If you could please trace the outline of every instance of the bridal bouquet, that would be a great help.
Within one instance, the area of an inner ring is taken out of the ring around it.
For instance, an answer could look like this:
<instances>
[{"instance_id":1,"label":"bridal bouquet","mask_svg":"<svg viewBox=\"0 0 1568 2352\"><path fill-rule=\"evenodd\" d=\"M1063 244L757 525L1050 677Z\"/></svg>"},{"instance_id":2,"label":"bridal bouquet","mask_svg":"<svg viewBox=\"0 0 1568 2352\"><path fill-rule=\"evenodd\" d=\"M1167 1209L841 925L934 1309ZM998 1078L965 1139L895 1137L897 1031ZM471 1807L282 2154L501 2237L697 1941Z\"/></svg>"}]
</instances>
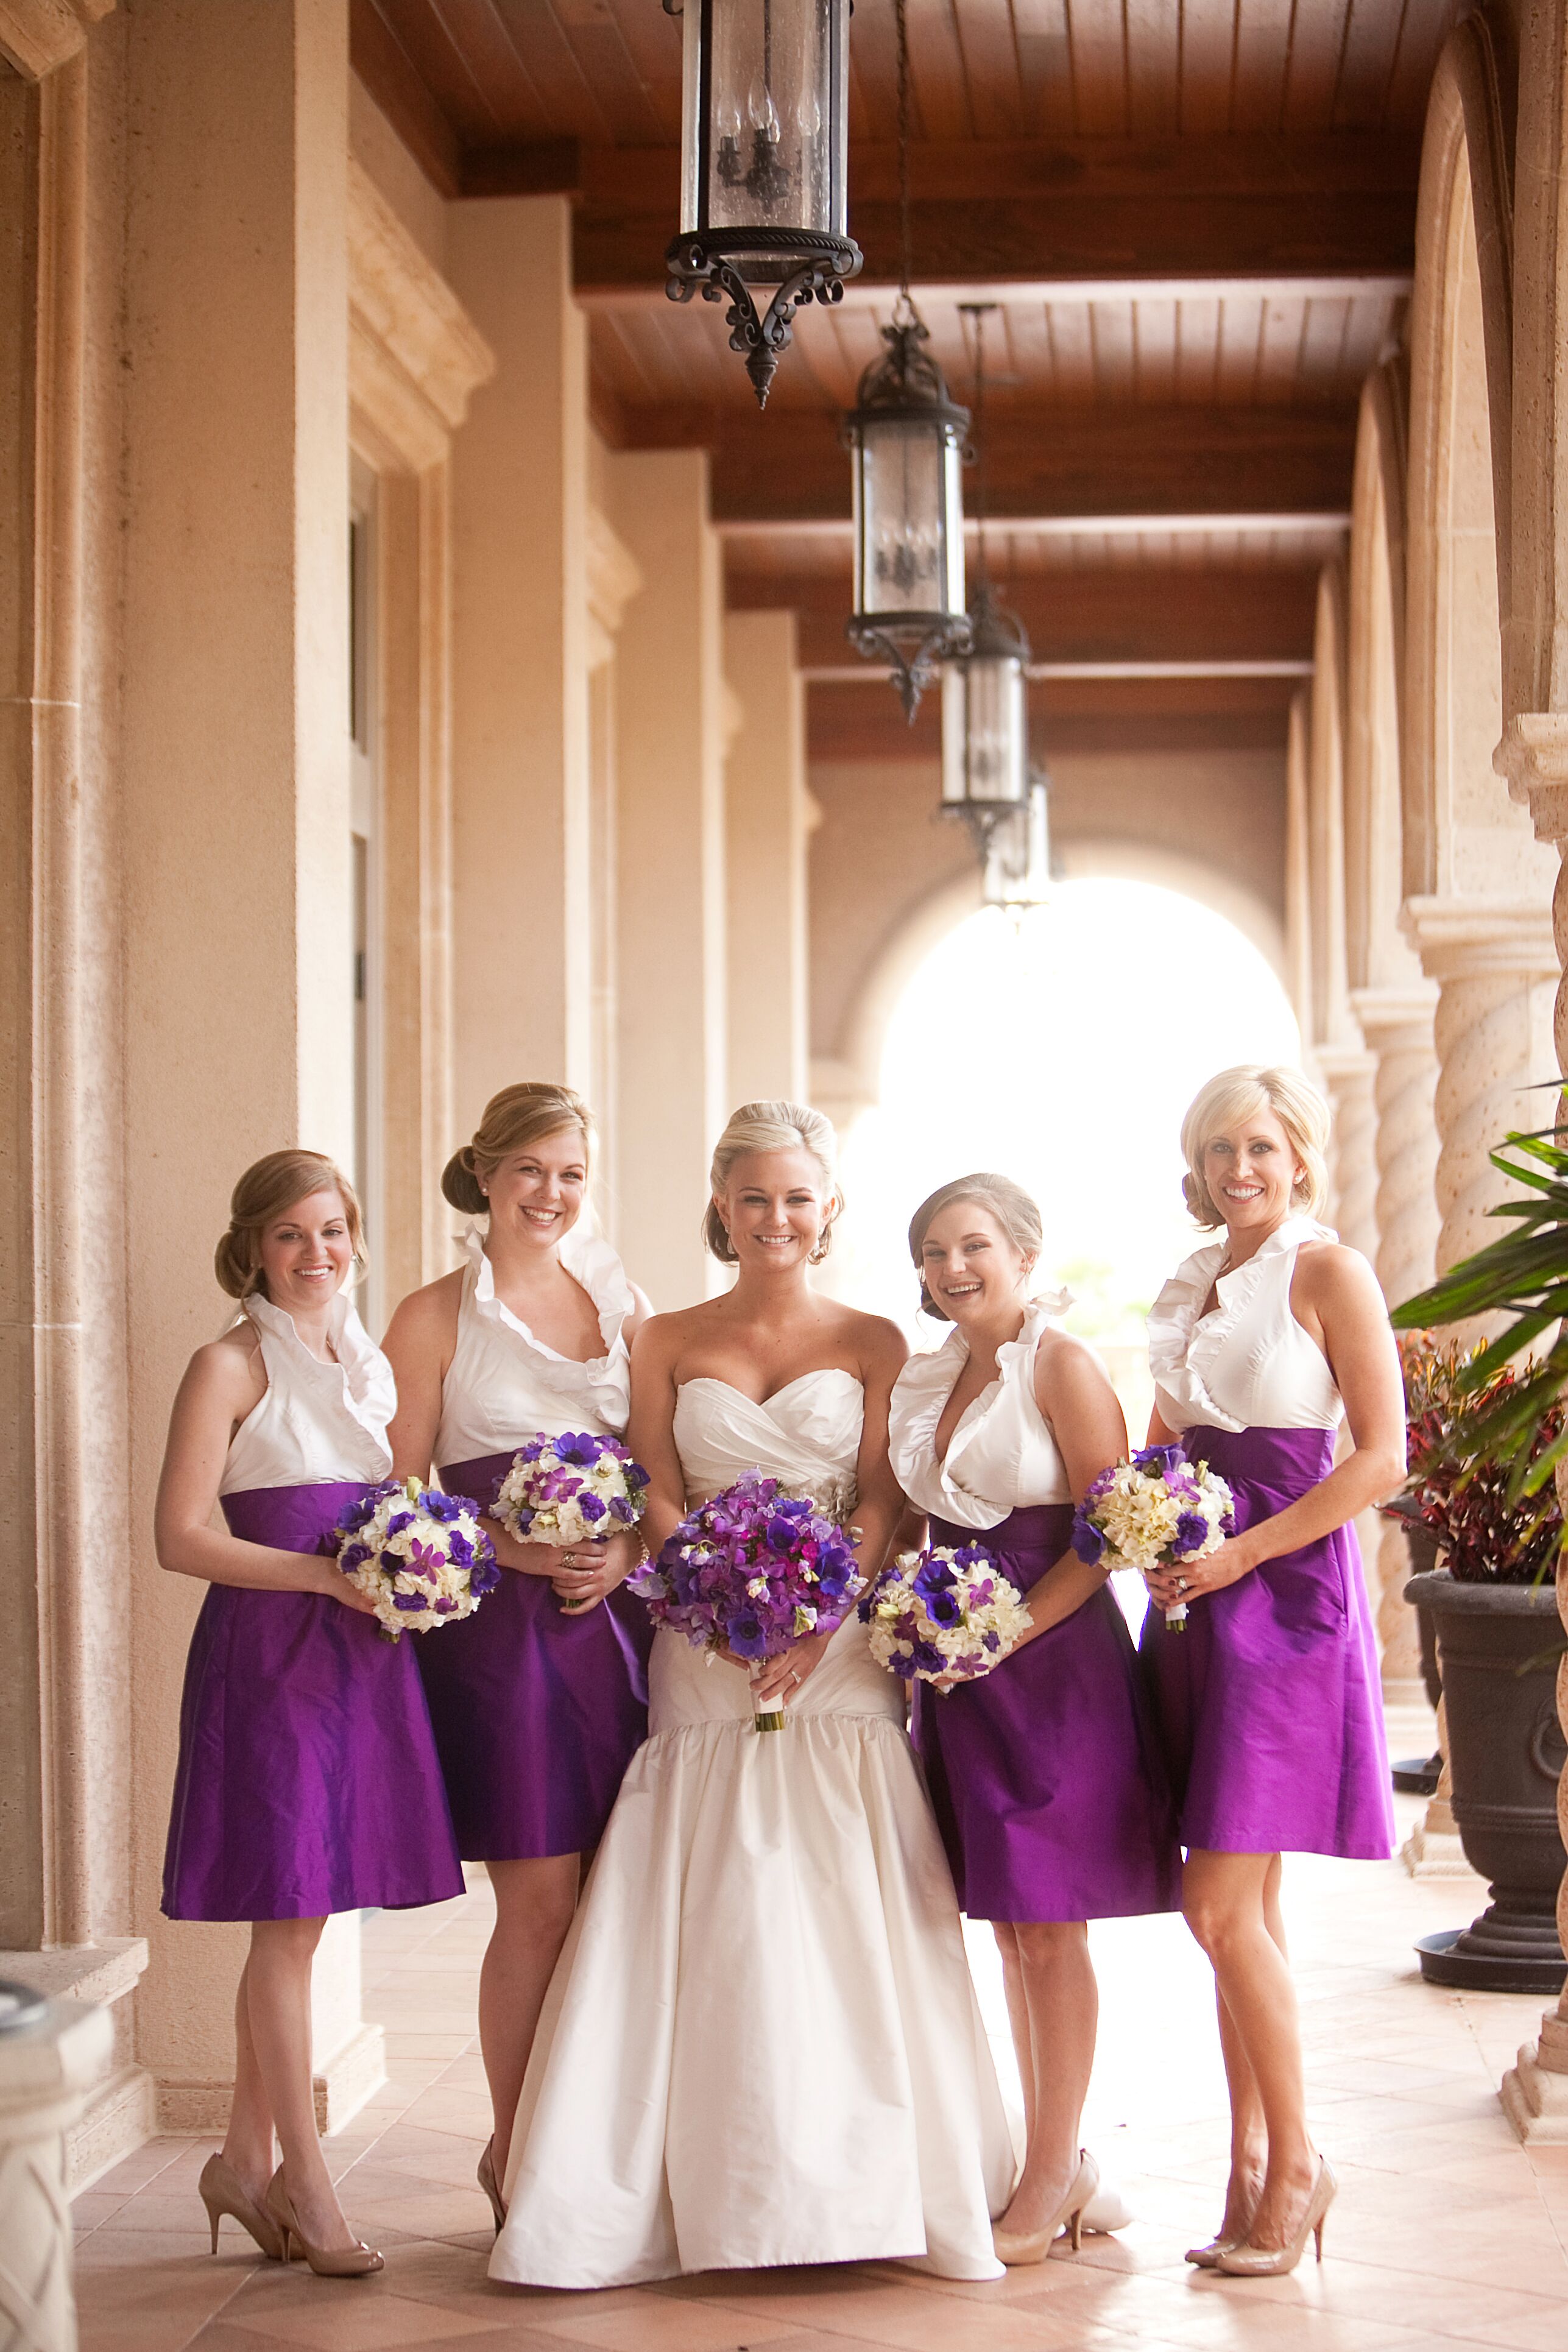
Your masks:
<instances>
[{"instance_id":1,"label":"bridal bouquet","mask_svg":"<svg viewBox=\"0 0 1568 2352\"><path fill-rule=\"evenodd\" d=\"M1131 1460L1103 1470L1089 1486L1075 1515L1072 1542L1079 1558L1090 1565L1104 1559L1110 1568L1129 1567L1143 1572L1159 1566L1172 1567L1210 1556L1235 1529L1232 1492L1226 1484L1205 1465L1191 1465L1179 1443L1142 1449ZM1184 1601L1165 1612L1165 1622L1172 1631L1185 1631L1187 1610Z\"/></svg>"},{"instance_id":2,"label":"bridal bouquet","mask_svg":"<svg viewBox=\"0 0 1568 2352\"><path fill-rule=\"evenodd\" d=\"M500 1578L490 1542L468 1501L412 1479L378 1484L343 1509L337 1521L338 1541L326 1540L350 1580L373 1598L384 1637L396 1643L405 1631L426 1632L471 1614Z\"/></svg>"},{"instance_id":3,"label":"bridal bouquet","mask_svg":"<svg viewBox=\"0 0 1568 2352\"><path fill-rule=\"evenodd\" d=\"M499 1490L494 1517L516 1540L563 1547L605 1539L637 1523L645 1507L648 1475L617 1438L584 1433L538 1436L518 1452Z\"/></svg>"},{"instance_id":4,"label":"bridal bouquet","mask_svg":"<svg viewBox=\"0 0 1568 2352\"><path fill-rule=\"evenodd\" d=\"M629 1586L647 1601L656 1624L682 1633L692 1646L752 1662L779 1655L801 1640L838 1626L863 1586L854 1558L854 1538L807 1499L790 1496L778 1481L754 1471L687 1514L655 1559L632 1575ZM784 1722L781 1702L772 1702L753 1717L756 1730L779 1730Z\"/></svg>"},{"instance_id":5,"label":"bridal bouquet","mask_svg":"<svg viewBox=\"0 0 1568 2352\"><path fill-rule=\"evenodd\" d=\"M886 1568L859 1604L858 1616L869 1627L869 1647L876 1663L903 1680L973 1679L987 1674L1019 1643L1031 1622L1015 1586L1000 1572L991 1553L977 1543L957 1547L931 1547L900 1555Z\"/></svg>"}]
</instances>

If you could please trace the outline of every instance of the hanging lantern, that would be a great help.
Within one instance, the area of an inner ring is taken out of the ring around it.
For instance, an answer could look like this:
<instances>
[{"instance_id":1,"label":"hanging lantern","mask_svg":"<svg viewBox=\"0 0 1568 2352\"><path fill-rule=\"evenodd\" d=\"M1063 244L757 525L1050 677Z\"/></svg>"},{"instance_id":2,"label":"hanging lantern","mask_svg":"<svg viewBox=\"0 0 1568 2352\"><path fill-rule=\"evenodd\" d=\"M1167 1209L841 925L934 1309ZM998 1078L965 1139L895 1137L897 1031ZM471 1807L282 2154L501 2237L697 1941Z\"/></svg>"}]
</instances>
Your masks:
<instances>
[{"instance_id":1,"label":"hanging lantern","mask_svg":"<svg viewBox=\"0 0 1568 2352\"><path fill-rule=\"evenodd\" d=\"M1043 903L1048 896L1050 877L1047 779L1038 775L1031 781L1025 802L994 814L985 839L983 858L982 904L1018 915Z\"/></svg>"},{"instance_id":2,"label":"hanging lantern","mask_svg":"<svg viewBox=\"0 0 1568 2352\"><path fill-rule=\"evenodd\" d=\"M964 608L963 522L960 469L969 413L952 402L940 368L923 348L929 332L910 307L881 332L889 350L864 374L844 433L851 452L854 545L854 607L846 633L862 655L889 663L910 722L937 663L963 651L970 639L970 623Z\"/></svg>"},{"instance_id":3,"label":"hanging lantern","mask_svg":"<svg viewBox=\"0 0 1568 2352\"><path fill-rule=\"evenodd\" d=\"M1029 783L1026 672L1031 648L1021 624L999 607L988 581L983 581L971 607L972 636L969 649L947 665L943 679L942 793L944 814L990 815L1025 803Z\"/></svg>"},{"instance_id":4,"label":"hanging lantern","mask_svg":"<svg viewBox=\"0 0 1568 2352\"><path fill-rule=\"evenodd\" d=\"M730 345L743 356L760 405L763 405L797 306L812 301L837 302L863 259L847 230L847 33L850 0L664 0L668 13L683 15L682 206L680 233L667 251L668 293L674 301L729 299ZM761 314L752 289L775 289Z\"/></svg>"}]
</instances>

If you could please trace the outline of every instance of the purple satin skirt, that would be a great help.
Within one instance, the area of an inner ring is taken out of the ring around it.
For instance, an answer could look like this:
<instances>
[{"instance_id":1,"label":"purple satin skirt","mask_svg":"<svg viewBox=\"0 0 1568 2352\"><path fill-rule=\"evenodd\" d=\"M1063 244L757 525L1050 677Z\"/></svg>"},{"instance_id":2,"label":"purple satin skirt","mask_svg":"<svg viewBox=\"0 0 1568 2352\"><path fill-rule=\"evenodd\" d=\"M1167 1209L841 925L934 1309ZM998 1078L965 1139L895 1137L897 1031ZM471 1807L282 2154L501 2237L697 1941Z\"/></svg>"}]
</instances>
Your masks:
<instances>
[{"instance_id":1,"label":"purple satin skirt","mask_svg":"<svg viewBox=\"0 0 1568 2352\"><path fill-rule=\"evenodd\" d=\"M209 1585L191 1639L182 1703L179 1754L167 1843L162 1910L172 1919L233 1921L323 1916L357 1908L416 1906L460 1895L465 1888L411 1637L386 1642L374 1620L322 1594ZM312 1554L345 1504L363 1492L362 1481L243 1491L222 1497L229 1530L241 1540Z\"/></svg>"},{"instance_id":2,"label":"purple satin skirt","mask_svg":"<svg viewBox=\"0 0 1568 2352\"><path fill-rule=\"evenodd\" d=\"M1169 1911L1179 1903L1181 1861L1166 1772L1148 1696L1126 1622L1107 1584L1068 1619L1035 1639L984 1678L942 1694L916 1685L913 1725L963 1910L973 1917L1003 1922L1073 1921ZM936 1545L983 1544L1025 1594L1068 1548L1073 1516L1070 1505L1018 1508L994 1528L975 1531L931 1518L929 1540Z\"/></svg>"},{"instance_id":3,"label":"purple satin skirt","mask_svg":"<svg viewBox=\"0 0 1568 2352\"><path fill-rule=\"evenodd\" d=\"M644 1604L622 1589L581 1618L562 1610L548 1580L502 1569L500 1581L472 1617L418 1638L418 1659L460 1852L466 1859L489 1862L582 1853L597 1845L631 1757L647 1736L647 1664L653 1631ZM515 1455L510 1452L443 1467L441 1484L489 1513Z\"/></svg>"},{"instance_id":4,"label":"purple satin skirt","mask_svg":"<svg viewBox=\"0 0 1568 2352\"><path fill-rule=\"evenodd\" d=\"M1152 1675L1163 1733L1178 1797L1182 1842L1190 1848L1238 1853L1304 1852L1350 1858L1384 1859L1392 1853L1394 1829L1378 1664L1355 1534L1348 1525L1318 1541L1272 1560L1189 1608L1185 1632L1173 1633L1151 1607L1140 1644ZM1282 1510L1324 1477L1332 1466L1334 1433L1307 1428L1251 1428L1236 1433L1198 1425L1183 1435L1190 1457L1205 1461L1234 1490L1238 1531Z\"/></svg>"}]
</instances>

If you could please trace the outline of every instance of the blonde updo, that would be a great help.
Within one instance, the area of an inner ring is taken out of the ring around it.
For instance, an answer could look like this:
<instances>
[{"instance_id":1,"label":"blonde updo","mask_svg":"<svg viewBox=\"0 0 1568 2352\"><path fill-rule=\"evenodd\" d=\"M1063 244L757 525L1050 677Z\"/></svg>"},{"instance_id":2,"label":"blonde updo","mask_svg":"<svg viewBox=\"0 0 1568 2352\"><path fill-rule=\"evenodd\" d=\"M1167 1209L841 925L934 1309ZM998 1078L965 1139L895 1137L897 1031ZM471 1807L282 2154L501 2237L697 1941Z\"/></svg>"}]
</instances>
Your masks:
<instances>
[{"instance_id":1,"label":"blonde updo","mask_svg":"<svg viewBox=\"0 0 1568 2352\"><path fill-rule=\"evenodd\" d=\"M469 1142L452 1156L443 1171L440 1186L447 1202L468 1215L486 1214L489 1203L482 1184L508 1156L574 1126L582 1130L585 1154L593 1136L593 1116L585 1101L569 1087L552 1082L523 1082L501 1089L487 1102L480 1124Z\"/></svg>"},{"instance_id":2,"label":"blonde updo","mask_svg":"<svg viewBox=\"0 0 1568 2352\"><path fill-rule=\"evenodd\" d=\"M1043 1224L1037 1203L1022 1187L1002 1174L982 1171L952 1181L939 1188L921 1203L911 1219L908 1234L910 1253L921 1282L920 1309L935 1319L951 1322L952 1318L931 1296L926 1285L923 1269L923 1244L931 1225L940 1212L958 1202L970 1202L990 1213L1007 1240L1026 1258L1037 1261L1043 1248Z\"/></svg>"},{"instance_id":3,"label":"blonde updo","mask_svg":"<svg viewBox=\"0 0 1568 2352\"><path fill-rule=\"evenodd\" d=\"M739 1259L719 1211L716 1195L726 1189L735 1162L750 1154L804 1149L816 1160L829 1193L829 1207L812 1261L818 1264L829 1252L832 1228L845 1203L837 1179L837 1139L831 1122L818 1110L782 1099L745 1103L732 1113L716 1146L710 1171L710 1195L702 1227L705 1247L721 1264L733 1266Z\"/></svg>"},{"instance_id":4,"label":"blonde updo","mask_svg":"<svg viewBox=\"0 0 1568 2352\"><path fill-rule=\"evenodd\" d=\"M1300 1073L1278 1066L1237 1066L1219 1073L1203 1087L1183 1119L1180 1143L1188 1169L1183 1181L1184 1200L1196 1224L1211 1231L1227 1222L1209 1191L1202 1166L1207 1146L1229 1127L1268 1109L1279 1118L1299 1164L1292 1205L1309 1215L1319 1215L1328 1198L1327 1150L1331 1131L1331 1113L1323 1098Z\"/></svg>"},{"instance_id":5,"label":"blonde updo","mask_svg":"<svg viewBox=\"0 0 1568 2352\"><path fill-rule=\"evenodd\" d=\"M356 1275L363 1270L366 1261L361 1210L353 1187L331 1157L301 1149L288 1149L267 1155L248 1168L235 1185L231 1197L231 1221L215 1251L215 1272L218 1284L227 1296L241 1301L254 1293L268 1296L260 1255L260 1237L265 1229L296 1203L318 1192L334 1191L341 1200L353 1249Z\"/></svg>"}]
</instances>

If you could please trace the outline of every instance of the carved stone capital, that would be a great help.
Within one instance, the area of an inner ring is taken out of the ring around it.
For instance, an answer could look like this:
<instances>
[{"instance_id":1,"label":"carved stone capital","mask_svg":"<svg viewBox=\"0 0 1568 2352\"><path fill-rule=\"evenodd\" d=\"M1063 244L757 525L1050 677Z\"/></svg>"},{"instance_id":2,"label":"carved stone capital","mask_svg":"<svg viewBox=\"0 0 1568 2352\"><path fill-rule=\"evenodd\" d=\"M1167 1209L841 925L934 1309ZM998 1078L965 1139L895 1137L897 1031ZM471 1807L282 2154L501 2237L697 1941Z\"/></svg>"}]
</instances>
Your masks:
<instances>
[{"instance_id":1,"label":"carved stone capital","mask_svg":"<svg viewBox=\"0 0 1568 2352\"><path fill-rule=\"evenodd\" d=\"M1425 972L1440 983L1464 979L1511 975L1523 979L1556 979L1559 970L1550 908L1535 902L1440 896L1407 898L1401 911L1400 925L1418 952Z\"/></svg>"},{"instance_id":2,"label":"carved stone capital","mask_svg":"<svg viewBox=\"0 0 1568 2352\"><path fill-rule=\"evenodd\" d=\"M74 55L84 46L89 29L113 8L114 0L0 0L0 54L27 80L40 80Z\"/></svg>"},{"instance_id":3,"label":"carved stone capital","mask_svg":"<svg viewBox=\"0 0 1568 2352\"><path fill-rule=\"evenodd\" d=\"M1410 986L1372 986L1351 992L1351 1007L1371 1052L1380 1056L1392 1051L1433 1050L1433 1024L1437 998L1436 983L1429 982Z\"/></svg>"},{"instance_id":4,"label":"carved stone capital","mask_svg":"<svg viewBox=\"0 0 1568 2352\"><path fill-rule=\"evenodd\" d=\"M472 392L496 373L495 356L458 298L361 166L349 159L348 238L351 394L356 411L371 429L388 462L421 472L447 457L451 434L462 424Z\"/></svg>"},{"instance_id":5,"label":"carved stone capital","mask_svg":"<svg viewBox=\"0 0 1568 2352\"><path fill-rule=\"evenodd\" d=\"M1510 720L1493 755L1494 769L1508 782L1510 797L1530 809L1537 839L1562 844L1568 839L1568 713L1523 713Z\"/></svg>"}]
</instances>

